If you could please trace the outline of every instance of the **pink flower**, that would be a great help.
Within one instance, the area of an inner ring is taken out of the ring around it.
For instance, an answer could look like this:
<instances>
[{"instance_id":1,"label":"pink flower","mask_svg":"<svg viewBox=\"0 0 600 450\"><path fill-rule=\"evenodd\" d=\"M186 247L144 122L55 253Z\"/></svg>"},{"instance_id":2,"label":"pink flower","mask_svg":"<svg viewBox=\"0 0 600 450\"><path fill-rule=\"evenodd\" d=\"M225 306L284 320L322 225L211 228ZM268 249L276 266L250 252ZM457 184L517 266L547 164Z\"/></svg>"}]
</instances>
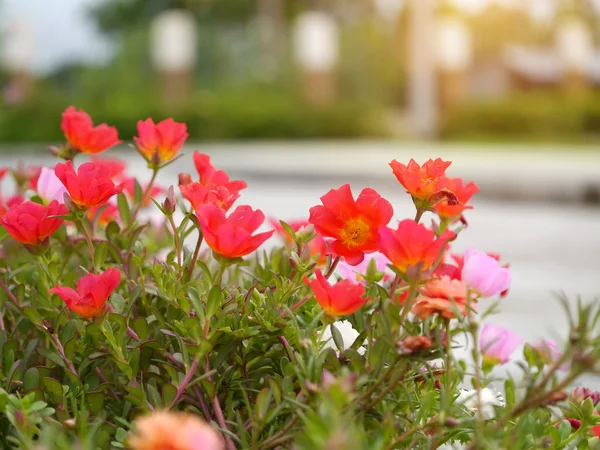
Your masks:
<instances>
[{"instance_id":1,"label":"pink flower","mask_svg":"<svg viewBox=\"0 0 600 450\"><path fill-rule=\"evenodd\" d=\"M533 344L532 348L538 351L541 357L545 363L549 365L553 364L557 361L562 357L562 353L558 345L555 341L548 339L540 339ZM568 364L562 364L559 369L562 371L568 371Z\"/></svg>"},{"instance_id":2,"label":"pink flower","mask_svg":"<svg viewBox=\"0 0 600 450\"><path fill-rule=\"evenodd\" d=\"M385 272L387 269L387 265L391 263L386 256L379 252L374 253L366 256L364 260L356 266L352 266L344 261L340 262L337 269L343 279L347 279L355 283L360 283L364 285L366 284L365 275L371 260L375 260L376 270L379 272ZM384 275L384 280L388 278L389 274Z\"/></svg>"},{"instance_id":3,"label":"pink flower","mask_svg":"<svg viewBox=\"0 0 600 450\"><path fill-rule=\"evenodd\" d=\"M64 203L64 196L67 192L66 188L55 174L54 169L52 168L42 167L37 184L37 192L40 198L43 200L44 204L47 204L54 200L60 203Z\"/></svg>"},{"instance_id":4,"label":"pink flower","mask_svg":"<svg viewBox=\"0 0 600 450\"><path fill-rule=\"evenodd\" d=\"M498 325L486 323L483 326L480 337L480 346L484 361L491 365L504 364L508 362L513 352L524 343L524 339L512 331Z\"/></svg>"},{"instance_id":5,"label":"pink flower","mask_svg":"<svg viewBox=\"0 0 600 450\"><path fill-rule=\"evenodd\" d=\"M500 266L498 260L487 254L471 248L464 253L464 265L462 271L461 278L471 288L477 292L483 297L491 297L508 289L511 282L511 275L509 269Z\"/></svg>"}]
</instances>

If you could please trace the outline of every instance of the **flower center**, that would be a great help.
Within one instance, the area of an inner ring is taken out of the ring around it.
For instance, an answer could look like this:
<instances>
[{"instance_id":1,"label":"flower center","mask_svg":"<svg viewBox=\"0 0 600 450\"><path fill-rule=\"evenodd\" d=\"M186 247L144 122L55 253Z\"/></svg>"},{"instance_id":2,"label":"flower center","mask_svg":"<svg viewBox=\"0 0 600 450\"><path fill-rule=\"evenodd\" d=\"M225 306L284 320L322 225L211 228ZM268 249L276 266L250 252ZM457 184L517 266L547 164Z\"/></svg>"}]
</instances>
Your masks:
<instances>
[{"instance_id":1,"label":"flower center","mask_svg":"<svg viewBox=\"0 0 600 450\"><path fill-rule=\"evenodd\" d=\"M347 222L342 230L341 235L341 241L349 247L355 247L359 246L363 244L368 240L370 233L370 228L367 222L366 222L361 218L355 218L357 219L352 219Z\"/></svg>"}]
</instances>

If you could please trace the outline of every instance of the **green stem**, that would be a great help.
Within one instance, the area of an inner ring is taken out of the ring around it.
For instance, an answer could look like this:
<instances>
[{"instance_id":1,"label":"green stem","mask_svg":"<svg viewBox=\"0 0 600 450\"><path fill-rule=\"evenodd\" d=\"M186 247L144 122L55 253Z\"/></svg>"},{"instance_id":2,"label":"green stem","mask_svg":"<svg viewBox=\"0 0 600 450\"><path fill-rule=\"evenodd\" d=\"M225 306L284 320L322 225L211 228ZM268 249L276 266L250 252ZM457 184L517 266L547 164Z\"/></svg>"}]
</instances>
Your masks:
<instances>
[{"instance_id":1,"label":"green stem","mask_svg":"<svg viewBox=\"0 0 600 450\"><path fill-rule=\"evenodd\" d=\"M334 272L341 259L341 257L339 256L337 256L324 276L326 280L327 279L334 273Z\"/></svg>"},{"instance_id":2,"label":"green stem","mask_svg":"<svg viewBox=\"0 0 600 450\"><path fill-rule=\"evenodd\" d=\"M85 237L91 257L93 268L94 273L97 273L97 269L95 263L95 251L92 237L90 231L87 226L83 220L78 220L77 223Z\"/></svg>"},{"instance_id":3,"label":"green stem","mask_svg":"<svg viewBox=\"0 0 600 450\"><path fill-rule=\"evenodd\" d=\"M174 221L173 216L171 213L168 217L169 222L171 225L173 229L173 231L175 242L177 257L177 261L179 268L179 278L181 275L182 270L181 247L181 238L178 231L177 227Z\"/></svg>"},{"instance_id":4,"label":"green stem","mask_svg":"<svg viewBox=\"0 0 600 450\"><path fill-rule=\"evenodd\" d=\"M199 252L203 241L203 234L201 229L199 229L199 234L198 238L194 252L188 271L188 280L191 279L194 270L199 256Z\"/></svg>"},{"instance_id":5,"label":"green stem","mask_svg":"<svg viewBox=\"0 0 600 450\"><path fill-rule=\"evenodd\" d=\"M159 171L158 167L153 168L153 173L150 181L144 190L142 195L142 199L140 201L136 206L130 218L130 227L134 223L137 216L140 210L142 205L144 204L147 199L156 180L157 175Z\"/></svg>"}]
</instances>

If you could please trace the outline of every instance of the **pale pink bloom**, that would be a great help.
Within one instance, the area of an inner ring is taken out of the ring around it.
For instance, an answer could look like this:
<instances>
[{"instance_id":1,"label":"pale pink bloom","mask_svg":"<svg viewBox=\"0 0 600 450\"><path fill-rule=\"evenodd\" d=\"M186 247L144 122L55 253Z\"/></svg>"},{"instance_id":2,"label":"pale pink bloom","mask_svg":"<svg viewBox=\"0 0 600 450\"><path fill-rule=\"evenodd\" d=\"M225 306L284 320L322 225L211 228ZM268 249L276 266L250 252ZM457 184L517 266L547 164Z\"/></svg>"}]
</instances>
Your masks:
<instances>
[{"instance_id":1,"label":"pale pink bloom","mask_svg":"<svg viewBox=\"0 0 600 450\"><path fill-rule=\"evenodd\" d=\"M365 259L358 265L352 266L342 260L338 265L337 270L338 274L344 279L348 279L354 283L359 283L366 284L365 277L369 263L372 259L375 260L375 264L378 272L386 272L387 266L390 262L388 258L383 254L379 252L376 252L371 254L365 255ZM389 274L384 275L384 280L389 279Z\"/></svg>"},{"instance_id":2,"label":"pale pink bloom","mask_svg":"<svg viewBox=\"0 0 600 450\"><path fill-rule=\"evenodd\" d=\"M542 357L543 360L549 365L553 364L557 361L562 357L562 353L558 345L555 341L548 339L540 339L531 346L538 351ZM563 371L568 371L568 364L564 363L566 364L561 365L559 369Z\"/></svg>"},{"instance_id":3,"label":"pale pink bloom","mask_svg":"<svg viewBox=\"0 0 600 450\"><path fill-rule=\"evenodd\" d=\"M468 286L484 297L491 297L508 289L511 282L511 275L509 269L505 267L501 267L496 259L489 255L471 248L464 253L464 263L461 276L462 280L466 282Z\"/></svg>"},{"instance_id":4,"label":"pale pink bloom","mask_svg":"<svg viewBox=\"0 0 600 450\"><path fill-rule=\"evenodd\" d=\"M495 364L506 364L510 359L510 357L515 350L524 343L524 339L512 331L498 325L487 323L483 325L480 336L480 346L484 359Z\"/></svg>"},{"instance_id":5,"label":"pale pink bloom","mask_svg":"<svg viewBox=\"0 0 600 450\"><path fill-rule=\"evenodd\" d=\"M54 169L53 168L43 167L40 173L37 184L37 193L44 203L47 204L54 200L58 201L60 203L64 203L64 195L67 191L65 187L55 174Z\"/></svg>"}]
</instances>

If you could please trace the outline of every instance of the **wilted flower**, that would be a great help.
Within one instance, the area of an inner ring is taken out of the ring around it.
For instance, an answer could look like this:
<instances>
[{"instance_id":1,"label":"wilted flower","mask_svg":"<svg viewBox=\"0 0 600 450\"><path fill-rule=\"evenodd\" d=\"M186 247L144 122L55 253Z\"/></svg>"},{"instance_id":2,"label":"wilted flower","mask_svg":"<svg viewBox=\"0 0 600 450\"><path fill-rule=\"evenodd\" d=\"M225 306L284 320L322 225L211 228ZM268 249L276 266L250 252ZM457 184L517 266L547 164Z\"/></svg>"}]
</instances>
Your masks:
<instances>
[{"instance_id":1,"label":"wilted flower","mask_svg":"<svg viewBox=\"0 0 600 450\"><path fill-rule=\"evenodd\" d=\"M483 325L480 336L480 346L483 357L484 363L491 365L504 364L508 362L512 354L518 347L524 343L524 339L512 331L498 325L487 323Z\"/></svg>"},{"instance_id":2,"label":"wilted flower","mask_svg":"<svg viewBox=\"0 0 600 450\"><path fill-rule=\"evenodd\" d=\"M503 396L498 392L490 388L481 388L481 415L484 420L489 420L494 418L496 414L495 407L505 407L505 402ZM475 412L479 409L479 403L477 390L470 390L460 389L459 396L455 399L455 403L464 405L469 410Z\"/></svg>"},{"instance_id":3,"label":"wilted flower","mask_svg":"<svg viewBox=\"0 0 600 450\"><path fill-rule=\"evenodd\" d=\"M475 183L470 182L465 185L462 179L458 178L446 178L441 182L441 186L453 193L456 197L457 201L452 204L446 198L437 203L433 207L440 217L444 219L453 220L451 221L458 219L465 210L473 208L471 206L466 205L473 195L479 191L478 187Z\"/></svg>"},{"instance_id":4,"label":"wilted flower","mask_svg":"<svg viewBox=\"0 0 600 450\"><path fill-rule=\"evenodd\" d=\"M223 441L215 429L197 417L189 413L161 411L155 411L147 415L139 418L135 422L135 434L128 439L128 446L133 450L220 450L224 448Z\"/></svg>"}]
</instances>

